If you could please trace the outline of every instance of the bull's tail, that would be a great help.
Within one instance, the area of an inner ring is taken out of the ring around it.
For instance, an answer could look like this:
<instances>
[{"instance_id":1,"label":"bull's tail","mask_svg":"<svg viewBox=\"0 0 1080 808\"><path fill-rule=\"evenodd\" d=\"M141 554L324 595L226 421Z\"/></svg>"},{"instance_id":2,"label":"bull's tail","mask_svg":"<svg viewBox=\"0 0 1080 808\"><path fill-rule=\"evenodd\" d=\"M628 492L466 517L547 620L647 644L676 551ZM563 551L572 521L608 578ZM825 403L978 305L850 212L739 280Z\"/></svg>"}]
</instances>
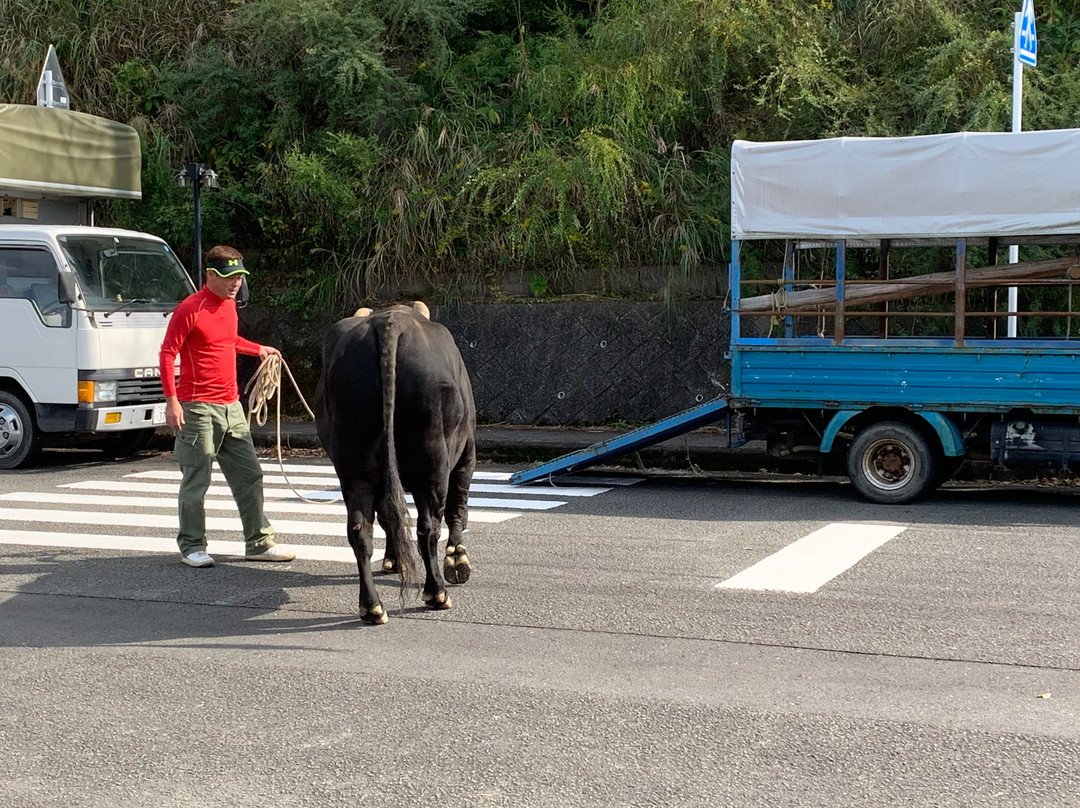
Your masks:
<instances>
[{"instance_id":1,"label":"bull's tail","mask_svg":"<svg viewBox=\"0 0 1080 808\"><path fill-rule=\"evenodd\" d=\"M395 445L395 414L397 349L402 326L400 321L392 312L386 319L380 333L380 377L382 389L382 410L384 433L384 483L383 506L392 510L392 529L387 530L386 540L398 562L403 587L415 581L415 560L409 539L410 528L404 488L401 481Z\"/></svg>"}]
</instances>

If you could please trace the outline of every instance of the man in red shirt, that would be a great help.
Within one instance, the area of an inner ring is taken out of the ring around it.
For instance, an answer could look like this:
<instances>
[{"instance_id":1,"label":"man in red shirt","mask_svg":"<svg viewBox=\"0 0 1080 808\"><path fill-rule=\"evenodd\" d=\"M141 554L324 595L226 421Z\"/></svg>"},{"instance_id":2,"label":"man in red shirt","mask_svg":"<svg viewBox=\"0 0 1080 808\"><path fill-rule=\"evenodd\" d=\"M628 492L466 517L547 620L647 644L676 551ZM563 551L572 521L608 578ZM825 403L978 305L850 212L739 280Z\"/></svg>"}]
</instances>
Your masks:
<instances>
[{"instance_id":1,"label":"man in red shirt","mask_svg":"<svg viewBox=\"0 0 1080 808\"><path fill-rule=\"evenodd\" d=\"M182 471L179 498L179 522L178 543L183 563L193 567L212 567L215 561L207 552L204 497L210 484L213 460L217 460L237 504L245 536L245 557L252 561L289 562L296 556L274 543L274 530L263 513L262 473L239 396L236 362L237 352L262 358L279 352L277 348L260 345L239 336L236 298L246 272L240 252L228 246L216 246L205 254L205 287L180 303L172 315L159 355L162 385L166 399L166 422L176 433L174 456ZM174 379L176 354L180 356L180 383Z\"/></svg>"}]
</instances>

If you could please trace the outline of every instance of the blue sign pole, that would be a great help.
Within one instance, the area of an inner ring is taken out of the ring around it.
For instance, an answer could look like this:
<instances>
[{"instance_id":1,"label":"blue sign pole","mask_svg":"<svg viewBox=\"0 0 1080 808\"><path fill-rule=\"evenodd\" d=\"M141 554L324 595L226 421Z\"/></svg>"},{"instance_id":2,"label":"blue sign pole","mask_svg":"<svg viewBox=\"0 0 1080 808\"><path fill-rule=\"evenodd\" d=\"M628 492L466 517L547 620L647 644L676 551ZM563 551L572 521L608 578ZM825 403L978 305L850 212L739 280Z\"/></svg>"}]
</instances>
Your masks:
<instances>
[{"instance_id":1,"label":"blue sign pole","mask_svg":"<svg viewBox=\"0 0 1080 808\"><path fill-rule=\"evenodd\" d=\"M1014 51L1012 85L1012 132L1020 132L1022 127L1022 100L1023 68L1025 64L1034 68L1037 64L1037 41L1033 0L1023 0L1021 11L1014 15ZM1012 338L1017 336L1018 287L1009 287L1007 307L1009 314L1007 318L1007 335ZM1009 263L1018 263L1018 245L1009 245Z\"/></svg>"}]
</instances>

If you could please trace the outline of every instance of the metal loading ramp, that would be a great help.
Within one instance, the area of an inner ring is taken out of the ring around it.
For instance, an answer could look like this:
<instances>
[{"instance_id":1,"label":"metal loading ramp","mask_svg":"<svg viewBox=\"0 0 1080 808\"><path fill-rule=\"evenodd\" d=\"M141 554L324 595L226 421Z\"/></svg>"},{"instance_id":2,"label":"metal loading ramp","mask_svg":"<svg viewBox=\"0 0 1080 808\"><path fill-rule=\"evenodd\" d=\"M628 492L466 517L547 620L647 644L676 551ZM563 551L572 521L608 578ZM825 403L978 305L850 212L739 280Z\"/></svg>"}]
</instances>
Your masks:
<instances>
[{"instance_id":1,"label":"metal loading ramp","mask_svg":"<svg viewBox=\"0 0 1080 808\"><path fill-rule=\"evenodd\" d=\"M510 484L517 485L541 480L557 475L575 472L622 455L668 440L714 422L725 416L730 408L727 399L716 399L701 404L655 423L630 432L624 435L594 444L586 448L567 454L536 467L511 475Z\"/></svg>"}]
</instances>

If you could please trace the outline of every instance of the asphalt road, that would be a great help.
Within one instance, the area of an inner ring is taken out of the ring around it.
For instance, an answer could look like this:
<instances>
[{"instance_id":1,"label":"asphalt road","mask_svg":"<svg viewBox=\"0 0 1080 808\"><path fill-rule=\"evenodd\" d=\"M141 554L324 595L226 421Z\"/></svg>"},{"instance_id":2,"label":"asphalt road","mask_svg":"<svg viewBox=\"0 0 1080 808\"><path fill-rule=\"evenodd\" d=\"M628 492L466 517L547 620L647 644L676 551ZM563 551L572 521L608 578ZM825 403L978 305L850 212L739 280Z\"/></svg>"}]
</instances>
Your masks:
<instances>
[{"instance_id":1,"label":"asphalt road","mask_svg":"<svg viewBox=\"0 0 1080 808\"><path fill-rule=\"evenodd\" d=\"M469 542L474 578L452 592L453 610L430 614L389 577L378 580L391 622L370 628L357 620L354 565L328 559L344 545L344 522L330 512L271 511L271 521L309 531L282 537L308 555L288 565L256 565L222 554L215 569L186 569L170 546L168 491L173 465L166 456L104 464L91 454L50 455L46 467L0 475L0 806L26 806L609 806L1080 806L1080 493L1072 489L951 484L926 502L896 507L864 504L840 481L746 474L660 475L501 493L497 476L510 467L486 467L475 499ZM776 574L776 590L716 587L816 531L842 530L855 539L883 530L894 535L811 592L784 591L785 576L813 574L824 559L805 554ZM266 472L272 508L302 505ZM306 491L326 488L311 469L288 475ZM296 467L325 461L293 456ZM220 539L240 538L223 522Z\"/></svg>"}]
</instances>

